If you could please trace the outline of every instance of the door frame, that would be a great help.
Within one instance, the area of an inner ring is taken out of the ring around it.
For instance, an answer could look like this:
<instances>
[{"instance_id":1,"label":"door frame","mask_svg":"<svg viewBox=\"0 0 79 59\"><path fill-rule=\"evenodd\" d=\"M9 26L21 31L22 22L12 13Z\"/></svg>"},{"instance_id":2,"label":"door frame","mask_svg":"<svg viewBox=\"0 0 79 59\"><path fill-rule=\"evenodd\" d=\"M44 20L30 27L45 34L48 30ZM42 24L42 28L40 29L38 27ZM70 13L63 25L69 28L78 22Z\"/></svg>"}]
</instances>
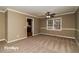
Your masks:
<instances>
[{"instance_id":1,"label":"door frame","mask_svg":"<svg viewBox=\"0 0 79 59\"><path fill-rule=\"evenodd\" d=\"M27 26L27 19L32 19L32 36L34 36L34 18L26 17L26 28ZM26 31L26 33L27 33L27 32ZM27 37L28 37L28 36L27 35Z\"/></svg>"}]
</instances>

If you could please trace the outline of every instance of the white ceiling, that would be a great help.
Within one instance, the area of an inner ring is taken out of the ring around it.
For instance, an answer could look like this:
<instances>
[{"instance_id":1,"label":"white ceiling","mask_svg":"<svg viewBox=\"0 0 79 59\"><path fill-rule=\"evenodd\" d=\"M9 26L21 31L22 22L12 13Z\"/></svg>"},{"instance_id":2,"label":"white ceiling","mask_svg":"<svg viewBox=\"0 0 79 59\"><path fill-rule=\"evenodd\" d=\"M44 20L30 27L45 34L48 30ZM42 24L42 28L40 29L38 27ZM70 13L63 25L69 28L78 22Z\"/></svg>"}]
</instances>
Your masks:
<instances>
[{"instance_id":1,"label":"white ceiling","mask_svg":"<svg viewBox=\"0 0 79 59\"><path fill-rule=\"evenodd\" d=\"M26 13L36 16L38 16L38 17L42 16L47 12L49 12L59 14L71 12L77 11L75 10L79 7L77 6L0 6L0 10L5 10L3 9L9 8L13 9Z\"/></svg>"}]
</instances>

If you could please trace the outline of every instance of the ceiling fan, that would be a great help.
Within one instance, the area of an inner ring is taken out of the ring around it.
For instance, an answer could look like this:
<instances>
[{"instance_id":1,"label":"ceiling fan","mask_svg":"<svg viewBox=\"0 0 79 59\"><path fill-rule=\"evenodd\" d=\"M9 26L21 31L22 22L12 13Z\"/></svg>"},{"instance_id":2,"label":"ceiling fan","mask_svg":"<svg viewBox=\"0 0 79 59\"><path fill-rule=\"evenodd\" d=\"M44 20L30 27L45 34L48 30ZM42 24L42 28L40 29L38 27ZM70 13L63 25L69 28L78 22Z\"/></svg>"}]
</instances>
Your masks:
<instances>
[{"instance_id":1,"label":"ceiling fan","mask_svg":"<svg viewBox=\"0 0 79 59\"><path fill-rule=\"evenodd\" d=\"M48 12L46 13L45 14L46 18L52 18L57 14Z\"/></svg>"}]
</instances>

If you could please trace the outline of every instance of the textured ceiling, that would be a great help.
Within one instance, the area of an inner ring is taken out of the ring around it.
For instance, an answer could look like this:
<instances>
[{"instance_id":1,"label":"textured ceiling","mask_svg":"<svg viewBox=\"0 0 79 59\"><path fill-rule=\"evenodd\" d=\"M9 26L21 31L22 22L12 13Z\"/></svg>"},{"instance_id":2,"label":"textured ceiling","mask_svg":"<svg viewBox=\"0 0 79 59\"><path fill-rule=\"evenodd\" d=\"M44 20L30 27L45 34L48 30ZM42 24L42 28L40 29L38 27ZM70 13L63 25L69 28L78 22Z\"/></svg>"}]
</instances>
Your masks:
<instances>
[{"instance_id":1,"label":"textured ceiling","mask_svg":"<svg viewBox=\"0 0 79 59\"><path fill-rule=\"evenodd\" d=\"M5 10L3 9L9 8L13 9L26 13L36 16L39 16L37 17L42 16L47 12L56 13L57 14L61 14L71 12L77 11L75 10L79 7L77 6L0 6L0 10Z\"/></svg>"}]
</instances>

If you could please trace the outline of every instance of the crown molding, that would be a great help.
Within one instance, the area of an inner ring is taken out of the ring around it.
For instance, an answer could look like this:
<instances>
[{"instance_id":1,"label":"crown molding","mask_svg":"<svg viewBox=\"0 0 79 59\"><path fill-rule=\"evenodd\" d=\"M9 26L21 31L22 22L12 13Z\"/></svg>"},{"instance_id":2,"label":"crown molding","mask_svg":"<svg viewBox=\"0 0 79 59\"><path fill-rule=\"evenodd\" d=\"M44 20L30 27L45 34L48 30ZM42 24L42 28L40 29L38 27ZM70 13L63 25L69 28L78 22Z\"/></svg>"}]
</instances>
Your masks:
<instances>
[{"instance_id":1,"label":"crown molding","mask_svg":"<svg viewBox=\"0 0 79 59\"><path fill-rule=\"evenodd\" d=\"M75 12L76 11L72 12L63 13L55 15L56 16L61 16L70 14L74 14ZM38 17L41 18L46 18L44 17Z\"/></svg>"},{"instance_id":2,"label":"crown molding","mask_svg":"<svg viewBox=\"0 0 79 59\"><path fill-rule=\"evenodd\" d=\"M55 15L55 16L59 16L71 14L74 14L76 12L66 12L68 13L64 13Z\"/></svg>"},{"instance_id":3,"label":"crown molding","mask_svg":"<svg viewBox=\"0 0 79 59\"><path fill-rule=\"evenodd\" d=\"M27 15L33 17L38 17L27 13L21 12L10 8L6 8L5 11L9 11L7 10L12 11L18 13L25 15Z\"/></svg>"}]
</instances>

